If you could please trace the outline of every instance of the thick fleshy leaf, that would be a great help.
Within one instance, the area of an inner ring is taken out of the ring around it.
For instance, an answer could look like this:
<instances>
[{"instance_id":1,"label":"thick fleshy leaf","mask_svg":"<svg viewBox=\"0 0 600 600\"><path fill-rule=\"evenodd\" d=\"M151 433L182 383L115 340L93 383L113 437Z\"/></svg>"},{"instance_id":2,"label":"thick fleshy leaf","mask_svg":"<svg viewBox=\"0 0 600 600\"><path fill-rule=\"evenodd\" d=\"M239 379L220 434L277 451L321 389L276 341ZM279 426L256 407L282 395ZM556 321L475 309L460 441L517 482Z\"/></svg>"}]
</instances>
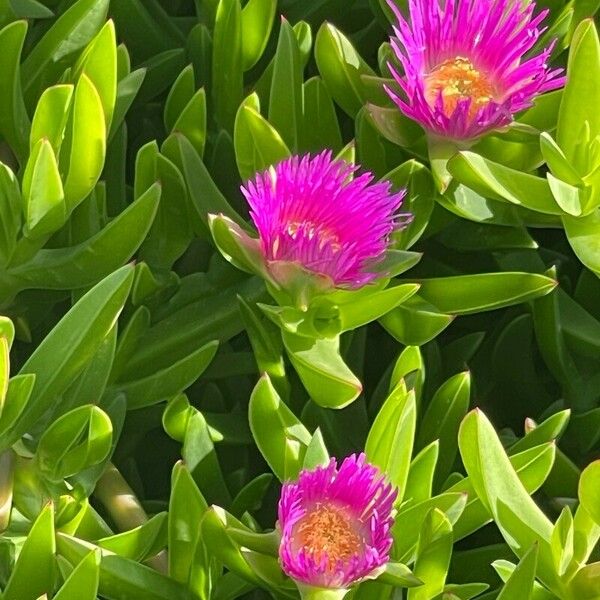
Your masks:
<instances>
[{"instance_id":1,"label":"thick fleshy leaf","mask_svg":"<svg viewBox=\"0 0 600 600\"><path fill-rule=\"evenodd\" d=\"M453 540L452 535L452 524L446 515L438 509L432 509L424 522L420 532L414 571L415 576L422 580L424 585L408 590L408 600L428 600L435 597L443 592L451 556Z\"/></svg>"},{"instance_id":2,"label":"thick fleshy leaf","mask_svg":"<svg viewBox=\"0 0 600 600\"><path fill-rule=\"evenodd\" d=\"M50 289L68 289L79 288L91 285L118 268L132 256L149 230L157 210L160 193L160 188L157 183L108 225L92 238L78 245L61 249L44 249L37 253L33 260L18 266L8 272L17 279L17 289L41 288Z\"/></svg>"},{"instance_id":3,"label":"thick fleshy leaf","mask_svg":"<svg viewBox=\"0 0 600 600\"><path fill-rule=\"evenodd\" d=\"M326 86L320 77L313 77L304 82L303 122L301 126L302 130L302 136L305 148L316 153L325 147L331 148L335 154L340 151L343 145L340 127L332 98Z\"/></svg>"},{"instance_id":4,"label":"thick fleshy leaf","mask_svg":"<svg viewBox=\"0 0 600 600\"><path fill-rule=\"evenodd\" d=\"M355 400L362 391L362 384L343 360L340 354L340 343L338 337L321 339L313 339L297 335L284 331L283 336L284 345L291 362L313 400L321 406L329 408L343 408Z\"/></svg>"},{"instance_id":5,"label":"thick fleshy leaf","mask_svg":"<svg viewBox=\"0 0 600 600\"><path fill-rule=\"evenodd\" d=\"M306 449L306 452L303 463L303 469L313 470L318 467L324 467L328 465L330 458L329 452L328 451L320 429L317 429L313 435Z\"/></svg>"},{"instance_id":6,"label":"thick fleshy leaf","mask_svg":"<svg viewBox=\"0 0 600 600\"><path fill-rule=\"evenodd\" d=\"M579 485L579 496L581 503L585 509L595 521L597 525L600 525L600 461L596 461L589 465L582 473Z\"/></svg>"},{"instance_id":7,"label":"thick fleshy leaf","mask_svg":"<svg viewBox=\"0 0 600 600\"><path fill-rule=\"evenodd\" d=\"M107 457L112 445L112 424L108 415L99 408L93 405L85 405L70 411L53 422L44 432L40 439L35 457L41 473L50 480L57 481L75 474L101 462Z\"/></svg>"},{"instance_id":8,"label":"thick fleshy leaf","mask_svg":"<svg viewBox=\"0 0 600 600\"><path fill-rule=\"evenodd\" d=\"M231 539L227 532L227 528L234 527L245 529L244 525L221 508L213 505L205 514L201 522L201 534L204 542L214 556L231 571L253 583L261 585L261 580L245 559L241 547Z\"/></svg>"},{"instance_id":9,"label":"thick fleshy leaf","mask_svg":"<svg viewBox=\"0 0 600 600\"><path fill-rule=\"evenodd\" d=\"M437 509L444 513L449 520L453 524L457 521L465 508L467 500L467 493L446 493L446 492L429 499L415 503L409 503L399 509L392 529L394 540L392 555L396 560L407 564L414 560L420 532L424 522L431 510Z\"/></svg>"},{"instance_id":10,"label":"thick fleshy leaf","mask_svg":"<svg viewBox=\"0 0 600 600\"><path fill-rule=\"evenodd\" d=\"M148 600L189 600L189 593L184 586L151 568L102 549L100 565L99 595L109 598L135 597L142 595ZM57 537L57 552L72 564L76 564L91 551L95 550L98 546L71 536L59 533Z\"/></svg>"},{"instance_id":11,"label":"thick fleshy leaf","mask_svg":"<svg viewBox=\"0 0 600 600\"><path fill-rule=\"evenodd\" d=\"M360 75L375 76L374 72L360 56L347 38L331 24L325 22L319 30L315 43L315 57L320 74L333 98L346 113L354 117L362 107L368 96L365 86Z\"/></svg>"},{"instance_id":12,"label":"thick fleshy leaf","mask_svg":"<svg viewBox=\"0 0 600 600\"><path fill-rule=\"evenodd\" d=\"M253 67L258 61L262 55L268 42L273 24L277 6L276 0L251 0L243 7L241 15L241 27L243 70L247 71Z\"/></svg>"},{"instance_id":13,"label":"thick fleshy leaf","mask_svg":"<svg viewBox=\"0 0 600 600\"><path fill-rule=\"evenodd\" d=\"M595 562L582 567L569 584L569 593L578 600L595 600L598 596L598 582L600 579L600 562Z\"/></svg>"},{"instance_id":14,"label":"thick fleshy leaf","mask_svg":"<svg viewBox=\"0 0 600 600\"><path fill-rule=\"evenodd\" d=\"M231 131L234 123L235 115L242 98L243 84L243 64L241 31L242 25L241 6L239 0L220 0L217 8L213 38L212 81L213 99L216 112L216 117L221 126Z\"/></svg>"},{"instance_id":15,"label":"thick fleshy leaf","mask_svg":"<svg viewBox=\"0 0 600 600\"><path fill-rule=\"evenodd\" d=\"M0 164L0 265L4 265L8 263L16 247L17 240L21 225L22 206L21 195L17 178L13 172L4 164Z\"/></svg>"},{"instance_id":16,"label":"thick fleshy leaf","mask_svg":"<svg viewBox=\"0 0 600 600\"><path fill-rule=\"evenodd\" d=\"M56 157L48 139L41 139L34 148L27 164L23 179L23 193L25 204L26 232L28 237L32 238L41 237L52 233L59 229L65 222L67 214L64 192Z\"/></svg>"},{"instance_id":17,"label":"thick fleshy leaf","mask_svg":"<svg viewBox=\"0 0 600 600\"><path fill-rule=\"evenodd\" d=\"M55 559L54 555L56 548L55 542L54 517L53 505L48 503L38 516L21 550L19 557L3 592L3 597L8 600L27 599L34 600L45 594L48 590L52 589L55 575Z\"/></svg>"},{"instance_id":18,"label":"thick fleshy leaf","mask_svg":"<svg viewBox=\"0 0 600 600\"><path fill-rule=\"evenodd\" d=\"M600 44L594 22L590 19L582 22L574 33L570 51L567 72L567 82L562 97L559 114L557 132L557 142L567 158L575 167L580 174L585 174L585 165L587 161L587 156L578 156L577 147L584 133L585 128L589 126L589 135L592 140L600 133L600 115L593 108L600 100Z\"/></svg>"},{"instance_id":19,"label":"thick fleshy leaf","mask_svg":"<svg viewBox=\"0 0 600 600\"><path fill-rule=\"evenodd\" d=\"M22 76L24 84L24 92L29 104L39 93L44 86L55 83L78 51L84 48L100 30L105 21L108 8L109 0L78 0L66 11L59 18L45 34L28 55L22 66Z\"/></svg>"},{"instance_id":20,"label":"thick fleshy leaf","mask_svg":"<svg viewBox=\"0 0 600 600\"><path fill-rule=\"evenodd\" d=\"M229 218L242 227L248 227L245 222L232 207L215 183L201 158L188 138L181 134L176 133L170 136L163 145L162 151L180 170L186 182L190 199L200 221L208 227L209 214L222 214Z\"/></svg>"},{"instance_id":21,"label":"thick fleshy leaf","mask_svg":"<svg viewBox=\"0 0 600 600\"><path fill-rule=\"evenodd\" d=\"M150 557L154 556L167 545L167 512L162 512L155 515L143 524L126 532L99 539L96 543L102 548L110 551L120 556L141 562Z\"/></svg>"},{"instance_id":22,"label":"thick fleshy leaf","mask_svg":"<svg viewBox=\"0 0 600 600\"><path fill-rule=\"evenodd\" d=\"M237 165L241 176L244 180L251 178L258 172L263 171L291 155L289 149L276 129L258 112L257 96L250 96L240 106L235 122L234 139Z\"/></svg>"},{"instance_id":23,"label":"thick fleshy leaf","mask_svg":"<svg viewBox=\"0 0 600 600\"><path fill-rule=\"evenodd\" d=\"M519 564L513 572L502 589L497 600L510 600L517 597L524 600L529 600L532 596L535 577L538 549L537 545L534 545L522 558Z\"/></svg>"},{"instance_id":24,"label":"thick fleshy leaf","mask_svg":"<svg viewBox=\"0 0 600 600\"><path fill-rule=\"evenodd\" d=\"M275 130L280 134L287 147L295 151L299 151L300 141L303 135L302 126L303 102L303 67L297 38L291 26L286 20L282 20L277 49L274 61L268 113L270 122Z\"/></svg>"},{"instance_id":25,"label":"thick fleshy leaf","mask_svg":"<svg viewBox=\"0 0 600 600\"><path fill-rule=\"evenodd\" d=\"M99 178L103 168L106 151L106 120L101 98L92 81L83 72L75 89L73 104L72 122L68 145L69 151L68 168L64 186L67 209L71 211L91 192Z\"/></svg>"},{"instance_id":26,"label":"thick fleshy leaf","mask_svg":"<svg viewBox=\"0 0 600 600\"><path fill-rule=\"evenodd\" d=\"M349 295L348 302L339 305L339 313L341 321L342 331L349 331L360 327L370 322L380 318L391 311L418 292L419 286L415 284L404 284L390 287L381 291L377 291L371 290L369 295L361 298L357 293L354 300Z\"/></svg>"},{"instance_id":27,"label":"thick fleshy leaf","mask_svg":"<svg viewBox=\"0 0 600 600\"><path fill-rule=\"evenodd\" d=\"M306 450L311 442L311 435L280 398L267 375L263 375L254 390L250 399L249 410L249 420L254 439L263 456L275 474L282 481L296 479L303 466Z\"/></svg>"},{"instance_id":28,"label":"thick fleshy leaf","mask_svg":"<svg viewBox=\"0 0 600 600\"><path fill-rule=\"evenodd\" d=\"M392 336L405 345L420 346L430 341L450 325L454 319L453 315L443 313L430 303L425 301L417 294L379 319L382 325Z\"/></svg>"},{"instance_id":29,"label":"thick fleshy leaf","mask_svg":"<svg viewBox=\"0 0 600 600\"><path fill-rule=\"evenodd\" d=\"M439 278L422 280L419 295L427 301L443 312L453 314L466 314L495 309L527 301L547 294L556 287L557 282L551 278L533 273L516 273L504 272Z\"/></svg>"},{"instance_id":30,"label":"thick fleshy leaf","mask_svg":"<svg viewBox=\"0 0 600 600\"><path fill-rule=\"evenodd\" d=\"M113 326L125 303L132 283L133 271L131 267L123 267L99 283L82 298L48 335L22 367L20 374L34 373L36 377L33 392L25 410L14 427L12 433L15 440L28 430L51 406L87 364Z\"/></svg>"},{"instance_id":31,"label":"thick fleshy leaf","mask_svg":"<svg viewBox=\"0 0 600 600\"><path fill-rule=\"evenodd\" d=\"M90 551L88 555L84 557L74 569L54 597L54 600L69 600L75 596L80 600L96 600L99 582L99 570L101 555L99 549L95 549Z\"/></svg>"},{"instance_id":32,"label":"thick fleshy leaf","mask_svg":"<svg viewBox=\"0 0 600 600\"><path fill-rule=\"evenodd\" d=\"M435 440L415 456L411 463L405 490L403 495L405 499L419 502L431 498L432 494L434 476L439 454L439 441Z\"/></svg>"},{"instance_id":33,"label":"thick fleshy leaf","mask_svg":"<svg viewBox=\"0 0 600 600\"><path fill-rule=\"evenodd\" d=\"M493 199L507 202L549 215L559 215L563 213L555 200L548 182L541 178L509 168L469 151L463 151L455 155L448 163L448 168L453 177L479 194Z\"/></svg>"},{"instance_id":34,"label":"thick fleshy leaf","mask_svg":"<svg viewBox=\"0 0 600 600\"><path fill-rule=\"evenodd\" d=\"M521 452L510 457L511 464L528 493L533 493L543 485L552 469L555 461L556 451L554 443L550 442ZM465 477L450 487L447 491L454 492L462 492L468 494L469 498L464 511L454 527L455 539L461 539L479 529L492 520L492 515L477 496L469 477Z\"/></svg>"},{"instance_id":35,"label":"thick fleshy leaf","mask_svg":"<svg viewBox=\"0 0 600 600\"><path fill-rule=\"evenodd\" d=\"M574 534L573 519L571 511L568 507L564 507L554 526L551 541L551 548L556 570L561 577L565 575L567 571L571 566L574 555Z\"/></svg>"},{"instance_id":36,"label":"thick fleshy leaf","mask_svg":"<svg viewBox=\"0 0 600 600\"><path fill-rule=\"evenodd\" d=\"M0 56L0 70L3 74L3 84L0 90L0 131L11 146L20 161L24 161L27 154L29 131L30 125L22 94L20 60L21 52L27 29L27 21L15 21L0 31L0 46L3 50Z\"/></svg>"},{"instance_id":37,"label":"thick fleshy leaf","mask_svg":"<svg viewBox=\"0 0 600 600\"><path fill-rule=\"evenodd\" d=\"M480 411L472 411L463 421L459 435L459 445L463 462L480 499L493 515L506 540L517 555L522 557L534 543L539 543L540 577L551 588L560 589L550 547L552 528L551 523L530 497L511 465L491 424Z\"/></svg>"},{"instance_id":38,"label":"thick fleshy leaf","mask_svg":"<svg viewBox=\"0 0 600 600\"><path fill-rule=\"evenodd\" d=\"M372 123L381 134L391 142L404 147L410 147L418 143L424 137L424 132L420 126L414 121L407 117L400 111L396 108L385 108L368 103L367 106L367 113Z\"/></svg>"},{"instance_id":39,"label":"thick fleshy leaf","mask_svg":"<svg viewBox=\"0 0 600 600\"><path fill-rule=\"evenodd\" d=\"M544 159L555 176L567 183L573 185L577 185L582 183L581 177L567 159L562 150L554 140L547 132L543 132L540 136L540 146Z\"/></svg>"},{"instance_id":40,"label":"thick fleshy leaf","mask_svg":"<svg viewBox=\"0 0 600 600\"><path fill-rule=\"evenodd\" d=\"M117 382L108 390L108 394L122 394L126 397L128 409L136 409L151 405L175 396L182 392L195 382L206 369L216 354L218 347L218 342L214 341L207 344L183 359L174 363L166 368L158 370L153 374L143 378Z\"/></svg>"},{"instance_id":41,"label":"thick fleshy leaf","mask_svg":"<svg viewBox=\"0 0 600 600\"><path fill-rule=\"evenodd\" d=\"M164 111L164 120L165 126L168 131L172 130L175 123L196 92L196 85L193 65L190 64L183 69L173 84L166 100Z\"/></svg>"},{"instance_id":42,"label":"thick fleshy leaf","mask_svg":"<svg viewBox=\"0 0 600 600\"><path fill-rule=\"evenodd\" d=\"M45 138L51 145L55 155L59 155L70 110L74 89L74 85L56 85L45 90L38 102L32 124L30 136L30 148L32 152L38 143Z\"/></svg>"},{"instance_id":43,"label":"thick fleshy leaf","mask_svg":"<svg viewBox=\"0 0 600 600\"><path fill-rule=\"evenodd\" d=\"M203 156L207 132L206 131L207 124L206 103L206 95L204 89L200 88L193 96L183 109L173 124L172 131L181 133L188 139L200 156Z\"/></svg>"},{"instance_id":44,"label":"thick fleshy leaf","mask_svg":"<svg viewBox=\"0 0 600 600\"><path fill-rule=\"evenodd\" d=\"M396 562L390 562L386 564L384 572L378 577L378 581L392 585L395 587L414 587L422 585L423 583L406 565Z\"/></svg>"},{"instance_id":45,"label":"thick fleshy leaf","mask_svg":"<svg viewBox=\"0 0 600 600\"><path fill-rule=\"evenodd\" d=\"M75 75L85 74L94 86L100 98L103 109L106 127L110 129L116 102L117 88L117 49L115 28L113 21L108 21L81 56L74 68Z\"/></svg>"},{"instance_id":46,"label":"thick fleshy leaf","mask_svg":"<svg viewBox=\"0 0 600 600\"><path fill-rule=\"evenodd\" d=\"M182 583L187 583L192 564L193 554L200 535L199 523L208 506L184 464L179 463L173 468L168 518L169 574L173 579Z\"/></svg>"},{"instance_id":47,"label":"thick fleshy leaf","mask_svg":"<svg viewBox=\"0 0 600 600\"><path fill-rule=\"evenodd\" d=\"M421 448L435 440L439 440L440 448L440 454L437 466L437 475L438 481L444 481L451 471L458 451L457 436L460 424L468 410L470 401L471 376L468 371L454 376L444 383L436 392L425 412L421 421L418 438L418 447Z\"/></svg>"},{"instance_id":48,"label":"thick fleshy leaf","mask_svg":"<svg viewBox=\"0 0 600 600\"><path fill-rule=\"evenodd\" d=\"M116 99L112 122L108 137L108 143L112 140L122 124L126 114L143 84L146 74L146 70L142 68L134 71L127 75L118 82Z\"/></svg>"},{"instance_id":49,"label":"thick fleshy leaf","mask_svg":"<svg viewBox=\"0 0 600 600\"><path fill-rule=\"evenodd\" d=\"M404 496L406 484L409 474L416 424L416 408L415 395L413 389L408 392L402 380L391 393L378 414L370 430L365 447L365 452L369 461L381 469L398 490L397 503L401 502Z\"/></svg>"},{"instance_id":50,"label":"thick fleshy leaf","mask_svg":"<svg viewBox=\"0 0 600 600\"><path fill-rule=\"evenodd\" d=\"M593 213L583 217L563 216L563 222L568 241L576 254L583 264L595 273L600 274L600 209L596 209Z\"/></svg>"}]
</instances>

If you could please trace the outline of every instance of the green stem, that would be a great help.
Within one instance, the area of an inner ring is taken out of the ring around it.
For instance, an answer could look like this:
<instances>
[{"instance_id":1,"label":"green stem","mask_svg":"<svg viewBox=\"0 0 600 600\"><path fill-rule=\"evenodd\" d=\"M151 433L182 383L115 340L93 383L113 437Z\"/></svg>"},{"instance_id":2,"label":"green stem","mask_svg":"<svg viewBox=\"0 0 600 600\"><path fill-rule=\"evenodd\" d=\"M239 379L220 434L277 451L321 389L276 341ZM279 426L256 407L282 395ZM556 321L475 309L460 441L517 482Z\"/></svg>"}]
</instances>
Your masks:
<instances>
[{"instance_id":1,"label":"green stem","mask_svg":"<svg viewBox=\"0 0 600 600\"><path fill-rule=\"evenodd\" d=\"M455 140L444 138L431 134L427 136L428 150L432 173L436 182L439 192L443 194L446 191L452 180L452 176L447 167L449 160L461 150L466 150L472 146L475 141Z\"/></svg>"},{"instance_id":2,"label":"green stem","mask_svg":"<svg viewBox=\"0 0 600 600\"><path fill-rule=\"evenodd\" d=\"M343 600L348 593L349 590L345 589L341 589L319 588L298 584L298 587L300 594L302 600Z\"/></svg>"},{"instance_id":3,"label":"green stem","mask_svg":"<svg viewBox=\"0 0 600 600\"><path fill-rule=\"evenodd\" d=\"M12 449L8 449L0 454L0 532L4 532L8 528L12 504L13 488L15 455Z\"/></svg>"},{"instance_id":4,"label":"green stem","mask_svg":"<svg viewBox=\"0 0 600 600\"><path fill-rule=\"evenodd\" d=\"M109 463L96 485L94 495L103 505L113 520L119 531L127 531L143 525L148 521L148 517L136 495L118 470L113 464ZM167 573L167 554L163 551L147 562L154 568L162 573Z\"/></svg>"}]
</instances>

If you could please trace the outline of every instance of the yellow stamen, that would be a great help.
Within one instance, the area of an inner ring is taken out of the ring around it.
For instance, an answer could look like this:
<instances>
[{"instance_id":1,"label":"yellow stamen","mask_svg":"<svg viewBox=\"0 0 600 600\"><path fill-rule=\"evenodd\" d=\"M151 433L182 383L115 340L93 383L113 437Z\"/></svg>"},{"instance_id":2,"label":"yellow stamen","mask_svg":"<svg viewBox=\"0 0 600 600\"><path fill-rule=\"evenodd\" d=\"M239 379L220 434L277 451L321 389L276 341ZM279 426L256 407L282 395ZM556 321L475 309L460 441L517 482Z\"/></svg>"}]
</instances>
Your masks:
<instances>
[{"instance_id":1,"label":"yellow stamen","mask_svg":"<svg viewBox=\"0 0 600 600\"><path fill-rule=\"evenodd\" d=\"M297 550L303 548L319 564L326 555L328 571L333 571L339 561L346 562L353 556L362 552L366 544L358 523L354 522L345 514L343 509L329 504L318 504L295 525L293 535L293 543Z\"/></svg>"},{"instance_id":2,"label":"yellow stamen","mask_svg":"<svg viewBox=\"0 0 600 600\"><path fill-rule=\"evenodd\" d=\"M426 99L430 106L434 106L441 91L443 102L443 113L450 118L459 102L470 98L471 102L468 115L470 119L474 117L480 108L490 102L497 95L495 90L485 73L478 70L468 58L458 56L453 59L446 60L425 76L425 91Z\"/></svg>"}]
</instances>

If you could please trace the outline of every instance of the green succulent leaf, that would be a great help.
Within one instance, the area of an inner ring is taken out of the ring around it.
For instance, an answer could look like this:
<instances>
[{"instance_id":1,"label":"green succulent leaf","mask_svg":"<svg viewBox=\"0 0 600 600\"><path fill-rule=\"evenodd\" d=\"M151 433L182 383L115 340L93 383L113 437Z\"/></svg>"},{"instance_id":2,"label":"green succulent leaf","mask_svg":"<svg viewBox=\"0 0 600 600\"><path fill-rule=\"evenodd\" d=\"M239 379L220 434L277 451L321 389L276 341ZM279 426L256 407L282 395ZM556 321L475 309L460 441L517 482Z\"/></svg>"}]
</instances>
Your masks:
<instances>
[{"instance_id":1,"label":"green succulent leaf","mask_svg":"<svg viewBox=\"0 0 600 600\"><path fill-rule=\"evenodd\" d=\"M495 309L530 300L547 294L556 287L557 282L548 277L532 273L513 273L506 272L469 275L422 280L418 295L444 313L457 314L465 314Z\"/></svg>"},{"instance_id":2,"label":"green succulent leaf","mask_svg":"<svg viewBox=\"0 0 600 600\"><path fill-rule=\"evenodd\" d=\"M15 440L28 430L57 400L91 359L113 326L115 320L123 308L131 287L133 276L132 268L128 266L122 268L103 280L85 295L81 299L48 335L19 371L21 375L34 374L36 378L33 391L25 409L13 427L11 439Z\"/></svg>"},{"instance_id":3,"label":"green succulent leaf","mask_svg":"<svg viewBox=\"0 0 600 600\"><path fill-rule=\"evenodd\" d=\"M379 412L370 430L365 447L365 452L369 461L381 469L398 490L397 502L400 503L405 495L406 484L408 479L416 425L416 408L415 395L413 390L408 391L402 380L391 393Z\"/></svg>"},{"instance_id":4,"label":"green succulent leaf","mask_svg":"<svg viewBox=\"0 0 600 600\"><path fill-rule=\"evenodd\" d=\"M267 375L263 375L254 390L250 399L249 410L250 425L254 439L263 456L275 474L281 481L292 480L297 477L303 465L307 448L311 442L311 435L280 398Z\"/></svg>"},{"instance_id":5,"label":"green succulent leaf","mask_svg":"<svg viewBox=\"0 0 600 600\"><path fill-rule=\"evenodd\" d=\"M99 582L101 554L99 550L93 549L78 563L54 597L57 600L68 600L75 595L82 600L95 600L97 596Z\"/></svg>"},{"instance_id":6,"label":"green succulent leaf","mask_svg":"<svg viewBox=\"0 0 600 600\"><path fill-rule=\"evenodd\" d=\"M273 24L277 7L277 0L251 0L243 7L241 15L241 31L243 66L243 70L247 71L253 67L258 61L264 52L268 42Z\"/></svg>"},{"instance_id":7,"label":"green succulent leaf","mask_svg":"<svg viewBox=\"0 0 600 600\"><path fill-rule=\"evenodd\" d=\"M35 521L21 550L19 557L3 592L3 597L7 600L16 600L35 599L44 595L47 590L53 587L55 574L54 567L54 556L56 549L54 523L54 512L52 504L47 504Z\"/></svg>"},{"instance_id":8,"label":"green succulent leaf","mask_svg":"<svg viewBox=\"0 0 600 600\"><path fill-rule=\"evenodd\" d=\"M600 525L600 507L599 503L600 489L599 485L600 481L600 462L597 461L590 464L582 473L579 485L579 497L582 505L585 509L598 525Z\"/></svg>"},{"instance_id":9,"label":"green succulent leaf","mask_svg":"<svg viewBox=\"0 0 600 600\"><path fill-rule=\"evenodd\" d=\"M236 160L241 177L245 180L252 178L255 174L275 165L290 155L290 151L279 133L257 110L257 98L251 96L240 105L235 122L234 137Z\"/></svg>"},{"instance_id":10,"label":"green succulent leaf","mask_svg":"<svg viewBox=\"0 0 600 600\"><path fill-rule=\"evenodd\" d=\"M282 332L284 345L292 364L296 370L311 397L317 404L329 408L343 408L355 400L362 391L362 384L346 364L340 354L338 337L319 339L312 339L285 331Z\"/></svg>"},{"instance_id":11,"label":"green succulent leaf","mask_svg":"<svg viewBox=\"0 0 600 600\"><path fill-rule=\"evenodd\" d=\"M501 600L509 600L516 597L523 598L523 600L529 600L532 596L534 587L535 575L538 552L538 548L535 544L523 557L503 587L498 597Z\"/></svg>"},{"instance_id":12,"label":"green succulent leaf","mask_svg":"<svg viewBox=\"0 0 600 600\"><path fill-rule=\"evenodd\" d=\"M587 152L582 155L578 150L578 144L588 126L590 138L594 139L600 132L600 116L590 108L600 100L600 44L593 20L583 20L573 35L567 70L567 83L563 93L558 117L557 134L557 142L566 157L581 175L587 174L589 166Z\"/></svg>"},{"instance_id":13,"label":"green succulent leaf","mask_svg":"<svg viewBox=\"0 0 600 600\"><path fill-rule=\"evenodd\" d=\"M62 72L76 54L88 44L100 30L105 21L109 3L109 0L78 0L67 9L45 34L28 55L22 66L22 78L24 82L24 92L29 105L45 85L56 83Z\"/></svg>"},{"instance_id":14,"label":"green succulent leaf","mask_svg":"<svg viewBox=\"0 0 600 600\"><path fill-rule=\"evenodd\" d=\"M315 57L320 74L333 98L346 113L354 117L362 107L368 96L361 75L375 76L375 72L371 69L344 35L330 23L324 23L317 33L315 44Z\"/></svg>"},{"instance_id":15,"label":"green succulent leaf","mask_svg":"<svg viewBox=\"0 0 600 600\"><path fill-rule=\"evenodd\" d=\"M112 444L112 424L109 416L99 408L93 405L84 405L69 412L57 419L44 432L40 439L36 453L36 461L41 473L50 480L57 481L80 472L103 461L109 454Z\"/></svg>"},{"instance_id":16,"label":"green succulent leaf","mask_svg":"<svg viewBox=\"0 0 600 600\"><path fill-rule=\"evenodd\" d=\"M0 69L3 74L3 83L0 93L0 131L11 146L20 161L24 161L27 155L27 143L30 125L29 118L25 106L22 92L20 58L23 45L27 31L27 21L16 21L3 28L0 32L0 44L3 50L0 60Z\"/></svg>"}]
</instances>

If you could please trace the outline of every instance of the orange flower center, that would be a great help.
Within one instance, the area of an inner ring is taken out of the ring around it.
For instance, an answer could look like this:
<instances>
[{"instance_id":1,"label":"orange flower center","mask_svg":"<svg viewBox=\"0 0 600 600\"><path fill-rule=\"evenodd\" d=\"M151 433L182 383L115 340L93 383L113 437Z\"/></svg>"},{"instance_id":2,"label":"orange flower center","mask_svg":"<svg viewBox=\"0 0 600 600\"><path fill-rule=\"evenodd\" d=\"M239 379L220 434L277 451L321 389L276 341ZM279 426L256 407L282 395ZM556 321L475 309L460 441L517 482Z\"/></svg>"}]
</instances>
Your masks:
<instances>
[{"instance_id":1,"label":"orange flower center","mask_svg":"<svg viewBox=\"0 0 600 600\"><path fill-rule=\"evenodd\" d=\"M331 245L331 246L334 251L338 251L341 246L338 235L334 232L327 228L309 221L293 221L288 224L286 229L288 234L295 240L300 233L302 233L311 240L315 237L318 237L319 247L321 249L327 244Z\"/></svg>"},{"instance_id":2,"label":"orange flower center","mask_svg":"<svg viewBox=\"0 0 600 600\"><path fill-rule=\"evenodd\" d=\"M477 70L471 61L464 57L458 56L453 59L446 60L425 76L425 91L426 99L430 106L434 106L440 93L443 100L443 112L448 118L453 114L459 102L471 98L471 103L468 116L471 120L481 107L493 100L495 93L494 88L485 73Z\"/></svg>"},{"instance_id":3,"label":"orange flower center","mask_svg":"<svg viewBox=\"0 0 600 600\"><path fill-rule=\"evenodd\" d=\"M319 564L325 556L328 571L334 571L338 561L346 562L353 556L361 553L365 546L365 540L356 522L348 517L342 508L326 504L318 504L309 512L294 526L293 537L293 543L297 551L302 548Z\"/></svg>"}]
</instances>

